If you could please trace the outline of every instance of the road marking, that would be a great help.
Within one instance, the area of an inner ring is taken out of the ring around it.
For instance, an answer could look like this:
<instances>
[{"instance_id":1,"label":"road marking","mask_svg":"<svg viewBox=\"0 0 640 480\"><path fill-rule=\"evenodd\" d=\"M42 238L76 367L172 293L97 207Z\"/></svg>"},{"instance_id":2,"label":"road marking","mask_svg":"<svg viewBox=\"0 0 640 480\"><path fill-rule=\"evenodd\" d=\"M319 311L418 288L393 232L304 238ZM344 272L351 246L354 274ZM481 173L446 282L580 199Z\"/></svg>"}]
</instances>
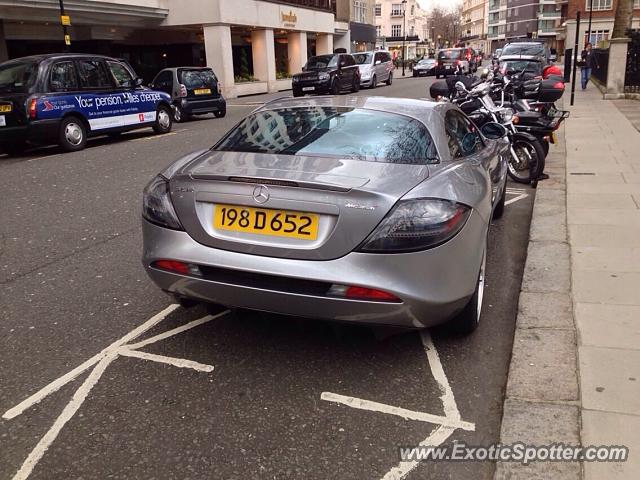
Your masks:
<instances>
[{"instance_id":1,"label":"road marking","mask_svg":"<svg viewBox=\"0 0 640 480\"><path fill-rule=\"evenodd\" d=\"M475 423L462 421L453 393L445 373L443 367L428 330L423 330L420 334L422 344L433 377L437 383L442 394L440 397L445 415L443 416L413 411L376 402L337 394L329 392L324 392L320 395L322 400L338 403L353 408L400 416L406 419L422 421L438 425L418 446L422 447L442 445L457 429L475 431ZM421 461L401 461L398 465L392 468L380 480L400 480L404 478L419 465Z\"/></svg>"},{"instance_id":2,"label":"road marking","mask_svg":"<svg viewBox=\"0 0 640 480\"><path fill-rule=\"evenodd\" d=\"M407 420L415 420L444 426L472 431L476 430L473 423L452 420L445 416L434 415L427 413L413 411L376 402L342 395L329 392L323 392L320 399L341 404L357 409L365 410L399 416Z\"/></svg>"},{"instance_id":3,"label":"road marking","mask_svg":"<svg viewBox=\"0 0 640 480\"><path fill-rule=\"evenodd\" d=\"M180 368L189 368L203 372L211 372L215 369L213 366L196 362L190 360L170 357L133 350L129 348L122 348L118 350L118 355L125 356L167 364Z\"/></svg>"},{"instance_id":4,"label":"road marking","mask_svg":"<svg viewBox=\"0 0 640 480\"><path fill-rule=\"evenodd\" d=\"M74 379L83 372L98 362L110 352L114 352L121 346L137 337L161 321L176 309L180 305L172 304L126 335L66 374L60 377L29 397L21 403L5 412L2 417L5 419L11 419L23 413L23 412L49 395L55 392Z\"/></svg>"},{"instance_id":5,"label":"road marking","mask_svg":"<svg viewBox=\"0 0 640 480\"><path fill-rule=\"evenodd\" d=\"M13 480L26 480L58 435L67 422L72 418L82 405L90 392L110 364L121 355L175 366L181 368L189 368L197 371L210 373L215 367L189 360L170 357L137 351L137 348L165 339L201 325L226 314L229 310L224 311L214 316L208 315L204 317L132 345L126 345L129 341L133 340L163 320L173 311L178 308L178 304L172 304L94 356L66 374L60 377L3 414L3 418L12 419L74 379L81 373L95 365L87 378L78 389L50 428L36 445L13 478Z\"/></svg>"},{"instance_id":6,"label":"road marking","mask_svg":"<svg viewBox=\"0 0 640 480\"><path fill-rule=\"evenodd\" d=\"M507 205L511 204L528 197L528 195L526 194L523 194L519 195L514 198L505 201L505 205Z\"/></svg>"},{"instance_id":7,"label":"road marking","mask_svg":"<svg viewBox=\"0 0 640 480\"><path fill-rule=\"evenodd\" d=\"M74 394L71 400L65 407L52 426L40 440L30 453L18 472L14 475L13 480L24 480L28 478L37 464L54 441L64 426L75 414L82 405L93 387L98 381L108 366L117 356L116 352L111 352L102 358L87 378Z\"/></svg>"}]
</instances>

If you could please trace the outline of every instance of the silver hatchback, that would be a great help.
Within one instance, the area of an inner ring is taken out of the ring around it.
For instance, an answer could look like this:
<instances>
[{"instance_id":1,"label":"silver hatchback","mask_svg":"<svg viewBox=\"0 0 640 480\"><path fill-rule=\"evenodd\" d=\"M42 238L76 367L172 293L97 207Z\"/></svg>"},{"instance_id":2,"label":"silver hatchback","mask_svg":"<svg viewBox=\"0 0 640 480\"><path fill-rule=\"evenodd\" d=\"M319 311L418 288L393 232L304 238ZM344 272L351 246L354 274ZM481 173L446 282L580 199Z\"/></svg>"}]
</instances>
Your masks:
<instances>
[{"instance_id":1,"label":"silver hatchback","mask_svg":"<svg viewBox=\"0 0 640 480\"><path fill-rule=\"evenodd\" d=\"M496 123L489 139L454 105L416 100L375 97L327 97L273 101L250 114L210 149L196 152L178 160L151 181L144 191L143 224L144 249L143 264L154 283L180 300L192 300L298 316L419 328L434 325L453 318L461 332L471 332L478 323L482 301L488 229L493 215L500 216L504 207L507 145L502 137L504 129Z\"/></svg>"}]
</instances>

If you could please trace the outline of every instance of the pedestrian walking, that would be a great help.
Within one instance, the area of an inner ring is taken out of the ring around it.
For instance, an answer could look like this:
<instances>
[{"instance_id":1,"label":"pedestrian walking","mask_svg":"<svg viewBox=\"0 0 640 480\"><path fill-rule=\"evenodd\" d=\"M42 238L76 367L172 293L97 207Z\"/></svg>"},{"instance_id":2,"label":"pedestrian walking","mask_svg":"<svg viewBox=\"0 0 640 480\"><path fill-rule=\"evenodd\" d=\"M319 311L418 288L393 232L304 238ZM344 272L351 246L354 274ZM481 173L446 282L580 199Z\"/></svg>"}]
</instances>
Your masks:
<instances>
[{"instance_id":1,"label":"pedestrian walking","mask_svg":"<svg viewBox=\"0 0 640 480\"><path fill-rule=\"evenodd\" d=\"M581 58L577 65L581 67L581 82L582 90L586 90L588 82L592 72L593 68L600 68L596 58L592 51L592 43L587 43L584 50L581 53Z\"/></svg>"}]
</instances>

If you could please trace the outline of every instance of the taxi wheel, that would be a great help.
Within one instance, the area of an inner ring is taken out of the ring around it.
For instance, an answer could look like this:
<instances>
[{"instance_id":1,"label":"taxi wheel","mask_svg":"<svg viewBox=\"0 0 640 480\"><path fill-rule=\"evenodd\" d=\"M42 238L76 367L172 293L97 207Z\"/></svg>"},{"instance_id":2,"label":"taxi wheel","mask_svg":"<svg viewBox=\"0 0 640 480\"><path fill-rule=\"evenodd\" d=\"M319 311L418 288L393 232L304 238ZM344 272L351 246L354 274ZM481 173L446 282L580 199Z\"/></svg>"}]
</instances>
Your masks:
<instances>
[{"instance_id":1,"label":"taxi wheel","mask_svg":"<svg viewBox=\"0 0 640 480\"><path fill-rule=\"evenodd\" d=\"M170 108L164 105L160 105L162 106L158 107L155 124L152 127L155 133L160 134L169 133L172 127L172 112Z\"/></svg>"},{"instance_id":2,"label":"taxi wheel","mask_svg":"<svg viewBox=\"0 0 640 480\"><path fill-rule=\"evenodd\" d=\"M76 117L72 116L63 119L60 125L59 136L59 144L65 151L76 151L81 150L86 146L87 136L86 129L83 121Z\"/></svg>"}]
</instances>

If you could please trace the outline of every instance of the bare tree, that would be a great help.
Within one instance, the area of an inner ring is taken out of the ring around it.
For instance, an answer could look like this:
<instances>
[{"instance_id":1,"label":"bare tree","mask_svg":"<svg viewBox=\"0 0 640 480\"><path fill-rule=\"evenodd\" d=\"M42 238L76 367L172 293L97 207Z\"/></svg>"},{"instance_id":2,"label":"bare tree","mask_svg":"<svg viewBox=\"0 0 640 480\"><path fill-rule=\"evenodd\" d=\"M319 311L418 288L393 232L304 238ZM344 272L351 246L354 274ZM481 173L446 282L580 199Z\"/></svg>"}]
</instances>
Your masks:
<instances>
[{"instance_id":1,"label":"bare tree","mask_svg":"<svg viewBox=\"0 0 640 480\"><path fill-rule=\"evenodd\" d=\"M431 9L430 16L430 23L432 31L433 39L437 47L444 46L448 40L450 47L456 42L461 35L461 29L460 22L462 10L462 5L457 5L452 8L446 9L436 6Z\"/></svg>"},{"instance_id":2,"label":"bare tree","mask_svg":"<svg viewBox=\"0 0 640 480\"><path fill-rule=\"evenodd\" d=\"M611 38L622 38L627 36L627 30L630 26L632 17L633 6L634 0L618 0L616 8L614 26Z\"/></svg>"}]
</instances>

